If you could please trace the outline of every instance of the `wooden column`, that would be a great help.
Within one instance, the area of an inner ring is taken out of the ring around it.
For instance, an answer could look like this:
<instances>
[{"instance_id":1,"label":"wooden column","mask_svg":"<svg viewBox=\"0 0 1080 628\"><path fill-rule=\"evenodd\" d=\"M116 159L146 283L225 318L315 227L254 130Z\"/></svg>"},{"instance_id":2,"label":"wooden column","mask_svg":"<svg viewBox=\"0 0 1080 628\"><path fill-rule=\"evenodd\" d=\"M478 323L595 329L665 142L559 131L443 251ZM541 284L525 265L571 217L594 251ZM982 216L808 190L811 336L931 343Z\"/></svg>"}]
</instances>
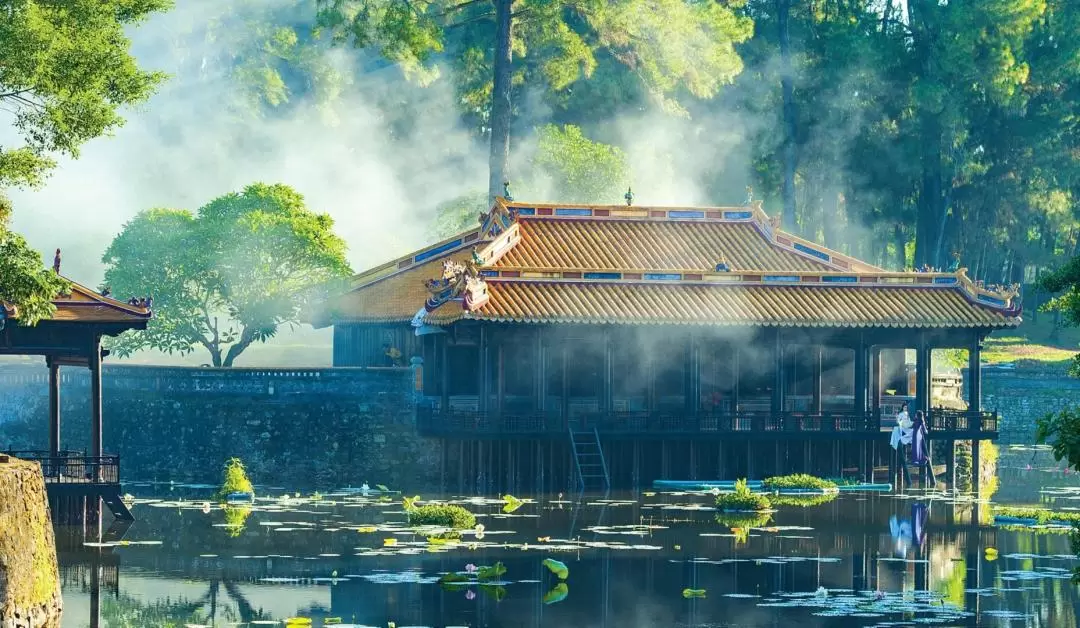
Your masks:
<instances>
[{"instance_id":1,"label":"wooden column","mask_svg":"<svg viewBox=\"0 0 1080 628\"><path fill-rule=\"evenodd\" d=\"M772 412L775 416L779 416L784 410L783 404L784 398L784 352L782 342L782 333L778 328L775 332L773 344L774 378L771 403Z\"/></svg>"},{"instance_id":2,"label":"wooden column","mask_svg":"<svg viewBox=\"0 0 1080 628\"><path fill-rule=\"evenodd\" d=\"M738 411L739 405L740 372L741 368L740 363L740 351L737 346L732 349L732 364L731 397L730 401L731 407L731 412L734 413Z\"/></svg>"},{"instance_id":3,"label":"wooden column","mask_svg":"<svg viewBox=\"0 0 1080 628\"><path fill-rule=\"evenodd\" d=\"M501 416L504 411L505 391L505 334L501 333L495 336L495 366L496 388L495 392L496 396L495 410Z\"/></svg>"},{"instance_id":4,"label":"wooden column","mask_svg":"<svg viewBox=\"0 0 1080 628\"><path fill-rule=\"evenodd\" d=\"M691 331L689 339L689 349L687 353L687 361L685 393L686 397L684 404L687 412L692 416L696 416L700 407L700 340L698 331Z\"/></svg>"},{"instance_id":5,"label":"wooden column","mask_svg":"<svg viewBox=\"0 0 1080 628\"><path fill-rule=\"evenodd\" d=\"M486 412L489 408L489 341L490 343L488 326L481 323L479 332L478 361L478 408L479 412Z\"/></svg>"},{"instance_id":6,"label":"wooden column","mask_svg":"<svg viewBox=\"0 0 1080 628\"><path fill-rule=\"evenodd\" d=\"M91 400L90 398L92 424L91 429L91 457L101 457L103 453L102 386L101 355L100 338L95 337L89 358L89 363L91 387ZM97 467L98 478L100 481L100 467Z\"/></svg>"},{"instance_id":7,"label":"wooden column","mask_svg":"<svg viewBox=\"0 0 1080 628\"><path fill-rule=\"evenodd\" d=\"M614 344L612 340L612 328L606 327L603 332L603 362L602 371L603 375L602 390L602 395L599 403L601 412L609 413L614 410L613 398L614 390Z\"/></svg>"},{"instance_id":8,"label":"wooden column","mask_svg":"<svg viewBox=\"0 0 1080 628\"><path fill-rule=\"evenodd\" d=\"M59 365L51 356L46 358L49 375L49 444L50 456L58 457L61 441L60 432L60 378Z\"/></svg>"},{"instance_id":9,"label":"wooden column","mask_svg":"<svg viewBox=\"0 0 1080 628\"><path fill-rule=\"evenodd\" d=\"M854 408L855 412L860 414L865 413L867 408L868 390L868 351L860 333L860 337L855 346L854 375Z\"/></svg>"},{"instance_id":10,"label":"wooden column","mask_svg":"<svg viewBox=\"0 0 1080 628\"><path fill-rule=\"evenodd\" d=\"M874 347L871 351L871 395L870 404L875 420L880 420L880 410L882 391L882 372L881 349Z\"/></svg>"},{"instance_id":11,"label":"wooden column","mask_svg":"<svg viewBox=\"0 0 1080 628\"><path fill-rule=\"evenodd\" d=\"M535 409L541 413L545 410L546 394L546 369L547 363L544 342L544 327L537 327L536 332L536 367L534 387L535 399Z\"/></svg>"},{"instance_id":12,"label":"wooden column","mask_svg":"<svg viewBox=\"0 0 1080 628\"><path fill-rule=\"evenodd\" d=\"M823 371L822 364L824 348L820 345L817 345L812 348L811 362L812 374L812 406L811 410L816 414L821 414L822 410L822 377Z\"/></svg>"},{"instance_id":13,"label":"wooden column","mask_svg":"<svg viewBox=\"0 0 1080 628\"><path fill-rule=\"evenodd\" d=\"M444 414L449 412L449 366L448 362L449 342L449 334L439 334L436 338L436 343L438 356L439 370L438 377L440 382L441 404L442 411Z\"/></svg>"},{"instance_id":14,"label":"wooden column","mask_svg":"<svg viewBox=\"0 0 1080 628\"><path fill-rule=\"evenodd\" d=\"M981 412L982 408L981 403L981 336L979 332L974 332L974 336L969 351L968 378L968 409L972 412Z\"/></svg>"},{"instance_id":15,"label":"wooden column","mask_svg":"<svg viewBox=\"0 0 1080 628\"><path fill-rule=\"evenodd\" d=\"M920 332L916 352L916 380L915 403L912 409L912 416L915 411L922 410L924 414L928 412L930 407L930 350L924 334Z\"/></svg>"}]
</instances>

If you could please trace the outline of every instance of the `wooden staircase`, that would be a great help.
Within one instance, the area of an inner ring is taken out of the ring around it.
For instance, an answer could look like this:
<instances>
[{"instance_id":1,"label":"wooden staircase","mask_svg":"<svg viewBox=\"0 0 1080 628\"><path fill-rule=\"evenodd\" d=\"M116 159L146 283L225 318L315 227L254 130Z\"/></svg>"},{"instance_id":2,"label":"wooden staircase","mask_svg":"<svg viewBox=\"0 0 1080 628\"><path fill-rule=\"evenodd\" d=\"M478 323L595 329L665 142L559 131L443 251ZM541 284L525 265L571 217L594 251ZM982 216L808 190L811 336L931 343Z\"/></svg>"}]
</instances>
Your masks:
<instances>
[{"instance_id":1,"label":"wooden staircase","mask_svg":"<svg viewBox=\"0 0 1080 628\"><path fill-rule=\"evenodd\" d=\"M595 428L591 430L577 431L570 427L569 436L577 473L579 487L582 492L589 490L602 490L606 492L610 490L610 480L598 434Z\"/></svg>"},{"instance_id":2,"label":"wooden staircase","mask_svg":"<svg viewBox=\"0 0 1080 628\"><path fill-rule=\"evenodd\" d=\"M101 498L103 502L109 509L117 520L124 521L134 521L134 517L124 502L118 490L116 491L109 491L101 493Z\"/></svg>"}]
</instances>

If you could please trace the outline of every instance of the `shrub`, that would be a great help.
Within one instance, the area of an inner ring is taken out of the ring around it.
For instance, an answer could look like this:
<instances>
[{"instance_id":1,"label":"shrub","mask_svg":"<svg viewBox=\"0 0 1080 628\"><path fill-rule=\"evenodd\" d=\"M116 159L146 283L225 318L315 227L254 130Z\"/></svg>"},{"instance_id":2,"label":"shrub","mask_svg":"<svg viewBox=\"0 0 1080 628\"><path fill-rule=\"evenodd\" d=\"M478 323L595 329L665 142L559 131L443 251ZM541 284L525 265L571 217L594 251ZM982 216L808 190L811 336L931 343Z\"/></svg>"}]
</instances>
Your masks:
<instances>
[{"instance_id":1,"label":"shrub","mask_svg":"<svg viewBox=\"0 0 1080 628\"><path fill-rule=\"evenodd\" d=\"M461 506L442 504L427 504L413 507L407 511L409 524L414 526L425 525L441 526L456 529L467 529L475 527L476 520L473 514Z\"/></svg>"},{"instance_id":2,"label":"shrub","mask_svg":"<svg viewBox=\"0 0 1080 628\"><path fill-rule=\"evenodd\" d=\"M770 502L768 498L763 495L752 493L748 487L745 478L736 482L734 492L721 494L716 497L716 505L720 508L726 511L758 511L770 509Z\"/></svg>"},{"instance_id":3,"label":"shrub","mask_svg":"<svg viewBox=\"0 0 1080 628\"><path fill-rule=\"evenodd\" d=\"M837 484L833 481L820 478L807 474L795 474L791 475L771 477L764 480L764 487L769 490L788 489L829 490L837 488Z\"/></svg>"},{"instance_id":4,"label":"shrub","mask_svg":"<svg viewBox=\"0 0 1080 628\"><path fill-rule=\"evenodd\" d=\"M1039 525L1044 525L1051 521L1078 524L1080 524L1080 512L1073 511L1067 512L1057 512L1046 509L1040 508L1000 507L995 507L992 512L996 516L1008 517L1020 519L1034 519Z\"/></svg>"},{"instance_id":5,"label":"shrub","mask_svg":"<svg viewBox=\"0 0 1080 628\"><path fill-rule=\"evenodd\" d=\"M246 493L254 496L254 491L253 486L246 473L246 469L240 459L233 457L224 463L222 484L217 494L217 498L223 500L231 493Z\"/></svg>"},{"instance_id":6,"label":"shrub","mask_svg":"<svg viewBox=\"0 0 1080 628\"><path fill-rule=\"evenodd\" d=\"M766 526L771 520L772 515L767 512L736 512L734 513L718 513L715 517L716 522L721 525L733 528L758 528Z\"/></svg>"}]
</instances>

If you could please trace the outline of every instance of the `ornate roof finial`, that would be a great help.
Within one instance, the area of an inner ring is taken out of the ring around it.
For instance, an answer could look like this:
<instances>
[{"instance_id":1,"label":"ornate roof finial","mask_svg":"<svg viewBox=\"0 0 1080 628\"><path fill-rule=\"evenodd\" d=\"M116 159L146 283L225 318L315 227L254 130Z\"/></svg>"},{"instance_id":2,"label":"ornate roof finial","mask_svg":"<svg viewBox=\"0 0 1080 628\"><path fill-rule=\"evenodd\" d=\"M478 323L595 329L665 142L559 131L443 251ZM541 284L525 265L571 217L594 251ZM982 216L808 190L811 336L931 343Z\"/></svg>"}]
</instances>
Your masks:
<instances>
[{"instance_id":1,"label":"ornate roof finial","mask_svg":"<svg viewBox=\"0 0 1080 628\"><path fill-rule=\"evenodd\" d=\"M503 184L504 186L504 198L508 201L512 201L514 200L511 194L510 189L510 182L505 180Z\"/></svg>"},{"instance_id":2,"label":"ornate roof finial","mask_svg":"<svg viewBox=\"0 0 1080 628\"><path fill-rule=\"evenodd\" d=\"M731 272L731 268L727 260L725 255L721 253L719 261L715 264L715 272Z\"/></svg>"},{"instance_id":3,"label":"ornate roof finial","mask_svg":"<svg viewBox=\"0 0 1080 628\"><path fill-rule=\"evenodd\" d=\"M748 206L752 204L753 200L753 190L752 186L746 186L746 192L747 194L745 204Z\"/></svg>"},{"instance_id":4,"label":"ornate roof finial","mask_svg":"<svg viewBox=\"0 0 1080 628\"><path fill-rule=\"evenodd\" d=\"M629 185L627 191L624 197L627 206L631 206L634 199L634 195L630 186Z\"/></svg>"},{"instance_id":5,"label":"ornate roof finial","mask_svg":"<svg viewBox=\"0 0 1080 628\"><path fill-rule=\"evenodd\" d=\"M53 263L53 268L54 272L58 274L60 273L61 259L61 249L57 248L55 252Z\"/></svg>"}]
</instances>

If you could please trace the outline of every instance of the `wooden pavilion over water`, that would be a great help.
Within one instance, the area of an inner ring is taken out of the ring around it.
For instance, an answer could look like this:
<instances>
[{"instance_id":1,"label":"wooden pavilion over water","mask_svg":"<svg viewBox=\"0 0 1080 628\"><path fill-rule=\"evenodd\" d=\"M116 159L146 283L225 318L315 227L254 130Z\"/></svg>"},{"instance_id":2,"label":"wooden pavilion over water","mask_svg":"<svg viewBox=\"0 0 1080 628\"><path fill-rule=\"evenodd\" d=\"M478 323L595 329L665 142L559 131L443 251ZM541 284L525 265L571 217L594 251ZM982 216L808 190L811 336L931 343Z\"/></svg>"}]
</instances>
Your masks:
<instances>
[{"instance_id":1,"label":"wooden pavilion over water","mask_svg":"<svg viewBox=\"0 0 1080 628\"><path fill-rule=\"evenodd\" d=\"M988 288L969 279L962 267L949 272L890 272L781 231L756 202L743 207L695 208L530 204L498 199L473 229L356 276L351 290L330 304L322 324L333 324L335 366L381 365L410 358L421 358L423 399L417 416L420 433L441 439L447 472L455 469L462 486L479 478L480 486L528 484L557 489L577 484L637 484L655 479L709 479L759 476L798 470L832 476L850 468L869 480L876 465L889 463L887 424L902 399L928 414L932 440L948 442L997 438L996 414L980 407L980 345L990 331L1019 325L1021 312L1015 288ZM968 411L943 410L930 407L931 350L938 348L969 349ZM901 351L916 350L915 390L907 392ZM943 460L952 469L952 446Z\"/></svg>"},{"instance_id":2,"label":"wooden pavilion over water","mask_svg":"<svg viewBox=\"0 0 1080 628\"><path fill-rule=\"evenodd\" d=\"M20 458L40 462L55 517L61 520L71 517L77 521L93 519L101 498L118 518L130 519L131 515L120 499L119 456L106 454L103 448L102 383L102 360L109 352L101 347L102 337L118 335L128 329L145 330L152 314L146 300L122 302L73 282L69 291L52 300L56 311L48 318L32 326L18 325L18 308L0 301L0 355L44 355L49 374L49 449L41 451L15 451L5 452ZM91 385L90 451L77 451L61 449L60 366L89 368Z\"/></svg>"}]
</instances>

